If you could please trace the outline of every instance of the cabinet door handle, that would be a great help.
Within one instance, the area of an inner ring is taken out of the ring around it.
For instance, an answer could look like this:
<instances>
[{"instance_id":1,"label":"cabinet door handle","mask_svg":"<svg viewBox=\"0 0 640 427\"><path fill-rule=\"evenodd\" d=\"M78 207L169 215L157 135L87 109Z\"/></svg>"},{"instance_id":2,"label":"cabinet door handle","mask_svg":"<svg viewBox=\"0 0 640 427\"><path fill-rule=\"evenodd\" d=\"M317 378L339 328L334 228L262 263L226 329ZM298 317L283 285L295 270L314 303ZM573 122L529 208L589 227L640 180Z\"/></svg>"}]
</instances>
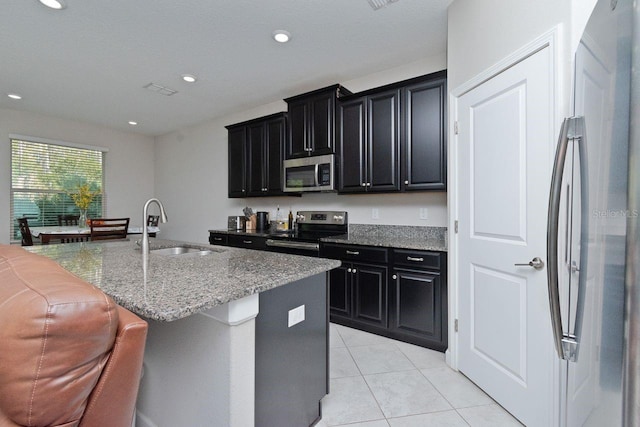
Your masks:
<instances>
[{"instance_id":1,"label":"cabinet door handle","mask_svg":"<svg viewBox=\"0 0 640 427\"><path fill-rule=\"evenodd\" d=\"M351 267L350 269L349 267L347 270L348 273L351 273L352 271Z\"/></svg>"},{"instance_id":2,"label":"cabinet door handle","mask_svg":"<svg viewBox=\"0 0 640 427\"><path fill-rule=\"evenodd\" d=\"M407 256L407 260L410 261L419 262L423 262L424 260L424 258L420 257L415 257Z\"/></svg>"},{"instance_id":3,"label":"cabinet door handle","mask_svg":"<svg viewBox=\"0 0 640 427\"><path fill-rule=\"evenodd\" d=\"M351 255L358 255L361 253L358 251L354 251L346 250L346 254Z\"/></svg>"},{"instance_id":4,"label":"cabinet door handle","mask_svg":"<svg viewBox=\"0 0 640 427\"><path fill-rule=\"evenodd\" d=\"M243 240L243 243L248 244L252 244L252 241L250 240Z\"/></svg>"},{"instance_id":5,"label":"cabinet door handle","mask_svg":"<svg viewBox=\"0 0 640 427\"><path fill-rule=\"evenodd\" d=\"M352 272L354 275L357 271L357 269L353 268L352 271Z\"/></svg>"},{"instance_id":6,"label":"cabinet door handle","mask_svg":"<svg viewBox=\"0 0 640 427\"><path fill-rule=\"evenodd\" d=\"M367 183L366 186L369 187L371 186L371 183Z\"/></svg>"},{"instance_id":7,"label":"cabinet door handle","mask_svg":"<svg viewBox=\"0 0 640 427\"><path fill-rule=\"evenodd\" d=\"M392 279L396 280L397 279L397 275L395 274L393 274L392 277Z\"/></svg>"},{"instance_id":8,"label":"cabinet door handle","mask_svg":"<svg viewBox=\"0 0 640 427\"><path fill-rule=\"evenodd\" d=\"M216 241L221 241L224 240L220 237L214 237L213 240Z\"/></svg>"},{"instance_id":9,"label":"cabinet door handle","mask_svg":"<svg viewBox=\"0 0 640 427\"><path fill-rule=\"evenodd\" d=\"M406 179L404 182L405 185L408 185L409 183L408 179L407 181Z\"/></svg>"},{"instance_id":10,"label":"cabinet door handle","mask_svg":"<svg viewBox=\"0 0 640 427\"><path fill-rule=\"evenodd\" d=\"M366 183L362 183L361 185L362 187L366 187Z\"/></svg>"}]
</instances>

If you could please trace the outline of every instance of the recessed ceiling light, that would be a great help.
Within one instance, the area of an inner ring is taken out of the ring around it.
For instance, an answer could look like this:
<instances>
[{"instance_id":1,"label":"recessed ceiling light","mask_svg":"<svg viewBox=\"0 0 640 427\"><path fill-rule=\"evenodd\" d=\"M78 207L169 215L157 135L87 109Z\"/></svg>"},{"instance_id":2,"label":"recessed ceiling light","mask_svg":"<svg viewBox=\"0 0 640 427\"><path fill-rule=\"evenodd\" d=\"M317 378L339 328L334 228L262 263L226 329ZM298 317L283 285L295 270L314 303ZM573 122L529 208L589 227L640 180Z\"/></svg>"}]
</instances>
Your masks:
<instances>
[{"instance_id":1,"label":"recessed ceiling light","mask_svg":"<svg viewBox=\"0 0 640 427\"><path fill-rule=\"evenodd\" d=\"M197 79L196 76L189 74L183 74L181 77L185 82L192 83L196 82Z\"/></svg>"},{"instance_id":2,"label":"recessed ceiling light","mask_svg":"<svg viewBox=\"0 0 640 427\"><path fill-rule=\"evenodd\" d=\"M42 4L48 7L56 10L60 10L66 8L66 3L62 0L39 0Z\"/></svg>"},{"instance_id":3,"label":"recessed ceiling light","mask_svg":"<svg viewBox=\"0 0 640 427\"><path fill-rule=\"evenodd\" d=\"M15 100L19 100L22 99L22 96L18 94L12 93L10 93L6 95L8 96L8 97Z\"/></svg>"},{"instance_id":4,"label":"recessed ceiling light","mask_svg":"<svg viewBox=\"0 0 640 427\"><path fill-rule=\"evenodd\" d=\"M129 121L128 123L133 126L137 125L139 123L135 121Z\"/></svg>"},{"instance_id":5,"label":"recessed ceiling light","mask_svg":"<svg viewBox=\"0 0 640 427\"><path fill-rule=\"evenodd\" d=\"M285 43L289 41L291 37L290 33L284 30L277 30L273 32L273 37L276 41L281 43Z\"/></svg>"}]
</instances>

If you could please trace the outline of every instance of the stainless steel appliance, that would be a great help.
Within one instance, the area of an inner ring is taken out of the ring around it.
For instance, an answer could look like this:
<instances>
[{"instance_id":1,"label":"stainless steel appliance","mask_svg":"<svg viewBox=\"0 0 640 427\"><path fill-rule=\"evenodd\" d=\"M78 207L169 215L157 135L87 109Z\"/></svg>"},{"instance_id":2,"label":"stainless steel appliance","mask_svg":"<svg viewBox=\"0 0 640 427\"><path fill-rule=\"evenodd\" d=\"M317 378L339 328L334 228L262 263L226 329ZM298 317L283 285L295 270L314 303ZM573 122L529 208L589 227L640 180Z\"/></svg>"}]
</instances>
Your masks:
<instances>
[{"instance_id":1,"label":"stainless steel appliance","mask_svg":"<svg viewBox=\"0 0 640 427\"><path fill-rule=\"evenodd\" d=\"M321 238L345 234L348 233L348 214L344 211L298 211L296 217L296 230L283 233L272 233L266 243L271 251L305 255L312 256L318 256L319 252L319 242Z\"/></svg>"},{"instance_id":2,"label":"stainless steel appliance","mask_svg":"<svg viewBox=\"0 0 640 427\"><path fill-rule=\"evenodd\" d=\"M246 218L243 216L229 216L228 219L228 230L245 230L246 222Z\"/></svg>"},{"instance_id":3,"label":"stainless steel appliance","mask_svg":"<svg viewBox=\"0 0 640 427\"><path fill-rule=\"evenodd\" d=\"M335 190L334 167L334 154L327 155L285 160L283 162L284 187L283 192L307 192L330 191Z\"/></svg>"},{"instance_id":4,"label":"stainless steel appliance","mask_svg":"<svg viewBox=\"0 0 640 427\"><path fill-rule=\"evenodd\" d=\"M640 426L640 284L639 280L640 252L638 223L640 182L638 174L640 170L640 79L639 42L640 20L638 11L631 0L600 0L596 5L577 50L575 58L573 101L573 116L564 121L558 145L553 173L549 206L548 237L548 276L549 298L556 351L561 360L560 426Z\"/></svg>"}]
</instances>

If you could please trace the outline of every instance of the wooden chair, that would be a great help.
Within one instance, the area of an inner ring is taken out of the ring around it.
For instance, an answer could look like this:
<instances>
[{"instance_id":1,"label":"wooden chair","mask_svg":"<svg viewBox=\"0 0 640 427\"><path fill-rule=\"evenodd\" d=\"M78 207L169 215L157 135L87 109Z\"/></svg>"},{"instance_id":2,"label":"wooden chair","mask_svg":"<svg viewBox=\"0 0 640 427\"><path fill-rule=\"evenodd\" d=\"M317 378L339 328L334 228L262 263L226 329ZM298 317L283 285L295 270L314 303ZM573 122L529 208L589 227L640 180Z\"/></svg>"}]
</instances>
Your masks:
<instances>
[{"instance_id":1,"label":"wooden chair","mask_svg":"<svg viewBox=\"0 0 640 427\"><path fill-rule=\"evenodd\" d=\"M130 218L98 218L94 219L90 219L90 233L91 241L114 239L125 239L127 235Z\"/></svg>"},{"instance_id":2,"label":"wooden chair","mask_svg":"<svg viewBox=\"0 0 640 427\"><path fill-rule=\"evenodd\" d=\"M58 222L59 226L79 226L79 215L58 215ZM60 241L62 243L67 243L84 242L89 240L89 236L81 236L77 237L61 238Z\"/></svg>"},{"instance_id":3,"label":"wooden chair","mask_svg":"<svg viewBox=\"0 0 640 427\"><path fill-rule=\"evenodd\" d=\"M33 246L33 241L28 222L27 217L23 218L19 218L17 219L22 238L21 241L22 246Z\"/></svg>"},{"instance_id":4,"label":"wooden chair","mask_svg":"<svg viewBox=\"0 0 640 427\"><path fill-rule=\"evenodd\" d=\"M159 220L160 216L158 215L148 215L147 222L147 226L152 226L157 227L159 223ZM149 237L156 237L156 233L154 231L153 233L149 233Z\"/></svg>"},{"instance_id":5,"label":"wooden chair","mask_svg":"<svg viewBox=\"0 0 640 427\"><path fill-rule=\"evenodd\" d=\"M61 226L76 226L78 225L79 215L58 215L58 225Z\"/></svg>"}]
</instances>

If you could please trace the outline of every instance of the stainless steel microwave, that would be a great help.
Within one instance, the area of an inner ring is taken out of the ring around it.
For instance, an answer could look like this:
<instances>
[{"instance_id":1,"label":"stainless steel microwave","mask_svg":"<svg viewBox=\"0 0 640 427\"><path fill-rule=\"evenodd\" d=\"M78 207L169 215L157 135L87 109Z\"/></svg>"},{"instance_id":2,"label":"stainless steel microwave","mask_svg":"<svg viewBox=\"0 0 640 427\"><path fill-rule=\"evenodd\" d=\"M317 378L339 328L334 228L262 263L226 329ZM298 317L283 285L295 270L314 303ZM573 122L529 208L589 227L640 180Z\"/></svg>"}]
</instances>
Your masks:
<instances>
[{"instance_id":1,"label":"stainless steel microwave","mask_svg":"<svg viewBox=\"0 0 640 427\"><path fill-rule=\"evenodd\" d=\"M284 173L284 192L296 192L329 191L335 190L334 179L334 154L286 160L283 161Z\"/></svg>"}]
</instances>

